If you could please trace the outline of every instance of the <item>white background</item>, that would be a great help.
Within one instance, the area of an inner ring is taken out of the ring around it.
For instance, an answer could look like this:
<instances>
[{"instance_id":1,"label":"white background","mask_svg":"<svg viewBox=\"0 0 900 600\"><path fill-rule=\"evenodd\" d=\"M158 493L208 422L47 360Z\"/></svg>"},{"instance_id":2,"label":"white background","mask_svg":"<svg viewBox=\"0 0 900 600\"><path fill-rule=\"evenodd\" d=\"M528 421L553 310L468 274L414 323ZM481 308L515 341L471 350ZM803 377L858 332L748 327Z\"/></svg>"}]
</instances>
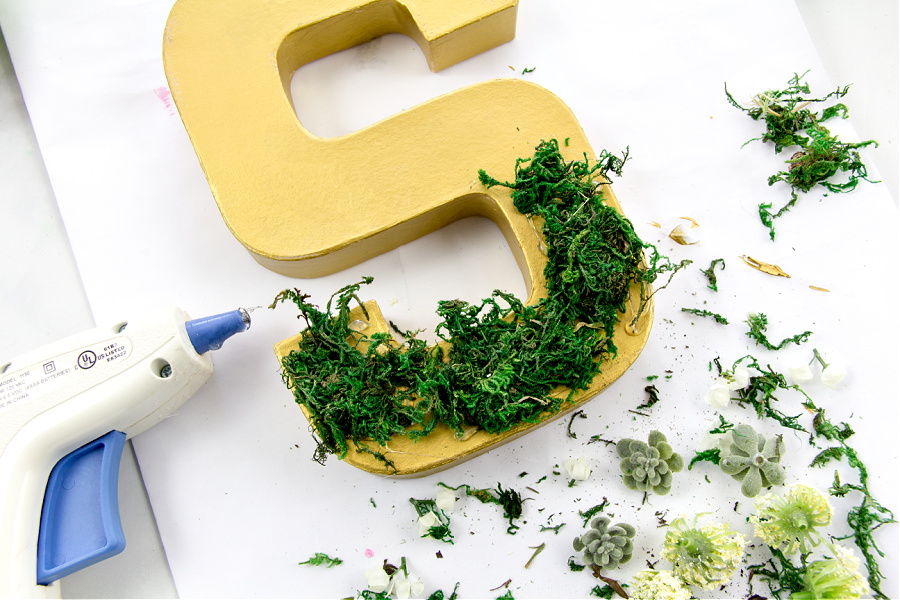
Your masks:
<instances>
[{"instance_id":1,"label":"white background","mask_svg":"<svg viewBox=\"0 0 900 600\"><path fill-rule=\"evenodd\" d=\"M699 269L724 256L719 295L710 293L697 270L690 268L659 296L653 339L631 371L586 408L588 419L574 421L578 439L566 438L564 421L438 476L415 481L381 481L333 461L323 470L308 460L312 447L302 417L282 387L270 346L298 328L289 309L255 312L252 331L216 354L217 374L179 415L134 441L177 587L182 596L347 596L366 585L362 573L371 563L405 556L430 590L460 582L464 597L487 597L508 578L515 597L584 596L596 582L565 568L571 538L582 529L576 513L609 497L615 516L639 526L637 558L612 576L624 579L659 556L663 529L656 529L656 510L674 515L710 510L744 532L751 504L739 497L738 485L709 467L678 475L672 495L644 505L618 481L612 449L584 442L594 433L614 439L663 429L683 455L690 457L715 414L701 399L712 380L707 364L718 355L726 364L750 351L779 369L818 350L848 364L851 375L838 392L814 384L808 391L834 422L847 419L860 434L854 439L872 474L871 489L889 507L896 508L886 474L896 472L897 450L876 443L898 425L892 369L896 362L896 209L897 7L886 1L849 10L835 2L817 5L768 2L751 5L700 3L674 10L668 4L522 3L516 41L437 74L428 73L418 49L404 37L390 36L301 69L294 81L299 120L319 135L342 135L445 91L493 77L521 76L545 86L570 104L596 150L631 147L633 158L614 190L643 238L674 258L692 258ZM180 121L155 90L166 85L158 53L168 2L136 2L125 5L0 2L0 20L27 107L25 115L8 63L3 74L3 220L3 301L2 358L14 356L58 337L159 303L178 304L195 315L264 304L283 286L302 286L324 302L329 292L365 273L378 277L366 296L378 299L388 316L410 327L434 327L433 303L446 297L480 298L496 286L524 295L524 286L501 236L491 223L472 218L342 274L311 281L288 280L257 267L221 222ZM812 194L779 223L779 242L772 244L754 214L759 201L783 202L787 190L765 186L765 178L781 164L768 147L740 144L760 133L757 125L724 102L723 81L741 102L809 67L814 92L852 81L850 121L831 125L845 139L878 138L881 148L863 153L880 186L863 185L849 196ZM76 596L163 596L175 594L136 473L126 454L121 500L129 546L121 556L64 580L64 594ZM407 498L432 496L438 480L455 485L535 487L520 534L510 537L494 508L468 502L453 519L456 546L418 539ZM776 339L811 328L811 343L774 355L749 346L742 321L750 310L767 313ZM703 225L703 242L691 248L675 246L647 223L688 213ZM788 477L828 487L831 472L808 472L805 439L789 435ZM590 459L595 475L574 489L552 474L553 465L581 453ZM888 596L897 596L897 527L881 531ZM673 375L656 381L662 400L646 419L627 412L645 400L646 375ZM777 263L794 276L790 280L769 278L742 266L741 253ZM343 557L346 563L330 571L295 566L318 550ZM681 306L707 307L730 318L727 328L681 315ZM549 545L528 572L521 567L541 541ZM758 424L748 412L730 407L728 419ZM567 523L558 537L539 530L541 525ZM725 594L744 594L745 577ZM764 433L779 432L773 423L761 423ZM39 144L28 137L29 115Z\"/></svg>"}]
</instances>

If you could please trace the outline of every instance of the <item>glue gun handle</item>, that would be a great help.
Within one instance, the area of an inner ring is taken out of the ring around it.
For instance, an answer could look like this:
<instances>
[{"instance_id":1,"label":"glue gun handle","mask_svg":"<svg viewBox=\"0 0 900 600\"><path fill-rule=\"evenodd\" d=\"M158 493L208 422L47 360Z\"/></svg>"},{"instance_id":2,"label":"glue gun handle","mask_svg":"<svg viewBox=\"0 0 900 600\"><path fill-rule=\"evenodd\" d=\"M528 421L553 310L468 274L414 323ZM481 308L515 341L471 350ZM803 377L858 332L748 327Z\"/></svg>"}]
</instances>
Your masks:
<instances>
[{"instance_id":1,"label":"glue gun handle","mask_svg":"<svg viewBox=\"0 0 900 600\"><path fill-rule=\"evenodd\" d=\"M118 507L118 472L126 435L117 431L113 431L85 445L62 458L51 471L44 496L37 547L37 584L46 585L65 576L113 556L124 550L125 544Z\"/></svg>"}]
</instances>

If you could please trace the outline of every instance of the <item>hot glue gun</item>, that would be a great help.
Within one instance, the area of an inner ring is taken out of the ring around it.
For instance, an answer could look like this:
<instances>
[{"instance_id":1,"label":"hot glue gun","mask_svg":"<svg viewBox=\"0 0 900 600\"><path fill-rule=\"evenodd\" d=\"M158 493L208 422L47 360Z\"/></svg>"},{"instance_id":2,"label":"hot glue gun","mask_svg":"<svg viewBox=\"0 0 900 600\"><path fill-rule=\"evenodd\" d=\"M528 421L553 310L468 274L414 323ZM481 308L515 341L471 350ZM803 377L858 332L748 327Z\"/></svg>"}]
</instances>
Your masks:
<instances>
[{"instance_id":1,"label":"hot glue gun","mask_svg":"<svg viewBox=\"0 0 900 600\"><path fill-rule=\"evenodd\" d=\"M218 349L227 338L250 327L249 314L242 309L193 321L180 309L172 308L157 314L83 332L27 354L7 364L0 363L0 597L60 597L60 578L123 551L125 543L118 511L118 465L125 440L139 434L171 415L207 381L214 368L208 351Z\"/></svg>"}]
</instances>

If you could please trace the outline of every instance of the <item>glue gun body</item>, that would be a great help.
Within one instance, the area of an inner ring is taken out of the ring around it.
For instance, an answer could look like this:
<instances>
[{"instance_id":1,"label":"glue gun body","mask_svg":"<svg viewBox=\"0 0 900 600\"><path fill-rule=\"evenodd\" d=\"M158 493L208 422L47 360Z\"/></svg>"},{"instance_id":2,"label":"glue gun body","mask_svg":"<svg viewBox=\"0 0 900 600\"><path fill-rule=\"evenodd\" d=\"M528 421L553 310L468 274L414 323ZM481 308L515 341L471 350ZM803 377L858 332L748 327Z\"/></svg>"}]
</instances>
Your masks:
<instances>
[{"instance_id":1,"label":"glue gun body","mask_svg":"<svg viewBox=\"0 0 900 600\"><path fill-rule=\"evenodd\" d=\"M227 337L249 327L249 318L243 309L192 322L184 311L172 308L153 315L86 331L25 355L0 368L0 597L60 597L59 578L123 551L125 545L118 513L117 488L119 461L125 440L142 432L170 416L208 380L214 368L207 350L218 348Z\"/></svg>"}]
</instances>

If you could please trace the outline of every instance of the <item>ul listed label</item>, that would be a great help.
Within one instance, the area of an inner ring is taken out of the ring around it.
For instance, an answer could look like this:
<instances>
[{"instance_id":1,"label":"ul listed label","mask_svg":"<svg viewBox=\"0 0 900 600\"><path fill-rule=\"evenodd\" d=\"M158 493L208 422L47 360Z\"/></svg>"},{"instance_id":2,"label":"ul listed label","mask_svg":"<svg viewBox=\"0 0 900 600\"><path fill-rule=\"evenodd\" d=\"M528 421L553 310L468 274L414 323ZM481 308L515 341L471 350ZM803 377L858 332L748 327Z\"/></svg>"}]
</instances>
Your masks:
<instances>
[{"instance_id":1,"label":"ul listed label","mask_svg":"<svg viewBox=\"0 0 900 600\"><path fill-rule=\"evenodd\" d=\"M91 350L85 350L78 355L77 360L77 366L82 369L89 369L95 365L97 361L97 356L95 352Z\"/></svg>"}]
</instances>

